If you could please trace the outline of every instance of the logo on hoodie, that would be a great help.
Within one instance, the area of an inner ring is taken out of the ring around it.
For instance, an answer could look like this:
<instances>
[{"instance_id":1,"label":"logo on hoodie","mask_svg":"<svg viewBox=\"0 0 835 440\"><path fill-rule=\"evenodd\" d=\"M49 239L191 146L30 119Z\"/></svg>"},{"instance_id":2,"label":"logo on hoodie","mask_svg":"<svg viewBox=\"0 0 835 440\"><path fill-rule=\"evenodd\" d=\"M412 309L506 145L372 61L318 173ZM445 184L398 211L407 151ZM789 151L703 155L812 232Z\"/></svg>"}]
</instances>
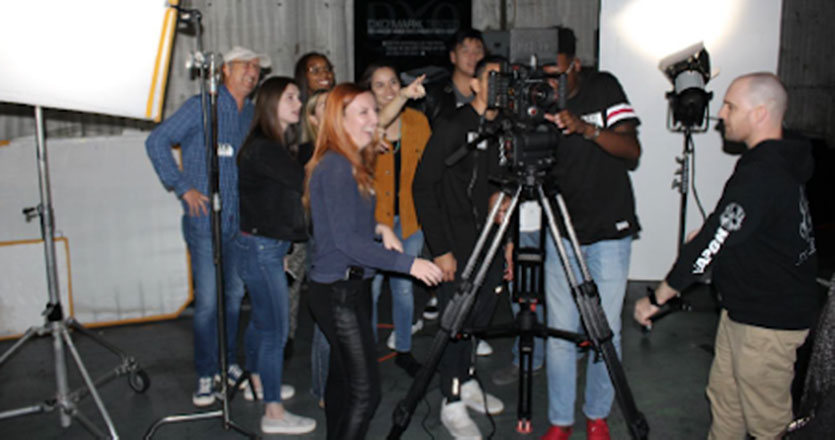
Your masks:
<instances>
[{"instance_id":1,"label":"logo on hoodie","mask_svg":"<svg viewBox=\"0 0 835 440\"><path fill-rule=\"evenodd\" d=\"M720 225L728 231L735 231L740 229L745 218L745 212L742 206L735 202L731 202L726 207L720 217Z\"/></svg>"},{"instance_id":2,"label":"logo on hoodie","mask_svg":"<svg viewBox=\"0 0 835 440\"><path fill-rule=\"evenodd\" d=\"M703 274L714 258L718 253L732 231L736 231L740 229L745 218L745 212L741 205L735 202L731 202L726 206L719 219L720 226L716 230L714 236L693 264L692 274Z\"/></svg>"}]
</instances>

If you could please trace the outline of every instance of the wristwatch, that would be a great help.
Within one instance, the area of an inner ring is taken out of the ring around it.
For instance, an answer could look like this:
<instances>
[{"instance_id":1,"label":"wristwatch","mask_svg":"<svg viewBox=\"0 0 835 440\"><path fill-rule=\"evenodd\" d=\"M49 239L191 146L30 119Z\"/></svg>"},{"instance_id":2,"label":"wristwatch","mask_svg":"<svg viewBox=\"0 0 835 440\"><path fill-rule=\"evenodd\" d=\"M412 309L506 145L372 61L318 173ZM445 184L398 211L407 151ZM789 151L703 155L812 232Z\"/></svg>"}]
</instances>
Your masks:
<instances>
[{"instance_id":1,"label":"wristwatch","mask_svg":"<svg viewBox=\"0 0 835 440\"><path fill-rule=\"evenodd\" d=\"M582 136L587 140L594 141L601 133L601 128L598 126L594 124L589 124L592 125L594 129L591 135L585 134Z\"/></svg>"}]
</instances>

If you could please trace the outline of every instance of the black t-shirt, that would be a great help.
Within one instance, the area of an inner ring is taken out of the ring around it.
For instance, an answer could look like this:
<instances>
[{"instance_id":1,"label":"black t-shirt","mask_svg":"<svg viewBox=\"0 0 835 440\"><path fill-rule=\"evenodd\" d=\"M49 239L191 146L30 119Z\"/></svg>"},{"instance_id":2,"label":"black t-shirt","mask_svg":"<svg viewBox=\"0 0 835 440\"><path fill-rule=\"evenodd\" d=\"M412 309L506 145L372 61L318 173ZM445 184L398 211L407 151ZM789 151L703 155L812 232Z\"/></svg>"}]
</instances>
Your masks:
<instances>
[{"instance_id":1,"label":"black t-shirt","mask_svg":"<svg viewBox=\"0 0 835 440\"><path fill-rule=\"evenodd\" d=\"M640 229L635 211L635 205L632 186L628 173L630 161L610 154L594 142L587 140L579 133L566 136L561 136L557 148L556 163L550 174L552 180L563 195L581 244L591 244L602 240L622 238L637 233ZM616 78L607 72L595 72L581 78L579 93L567 102L567 109L586 121L604 129L624 123L640 124L623 90Z\"/></svg>"},{"instance_id":2,"label":"black t-shirt","mask_svg":"<svg viewBox=\"0 0 835 440\"><path fill-rule=\"evenodd\" d=\"M445 165L446 159L478 134L482 119L470 105L464 105L450 114L448 118L440 118L437 122L416 171L412 189L415 206L430 253L435 257L451 251L462 266L474 245L479 231L486 219L489 197L499 189L489 178L501 175L504 170L500 168L498 147L495 142L482 142L452 166Z\"/></svg>"}]
</instances>

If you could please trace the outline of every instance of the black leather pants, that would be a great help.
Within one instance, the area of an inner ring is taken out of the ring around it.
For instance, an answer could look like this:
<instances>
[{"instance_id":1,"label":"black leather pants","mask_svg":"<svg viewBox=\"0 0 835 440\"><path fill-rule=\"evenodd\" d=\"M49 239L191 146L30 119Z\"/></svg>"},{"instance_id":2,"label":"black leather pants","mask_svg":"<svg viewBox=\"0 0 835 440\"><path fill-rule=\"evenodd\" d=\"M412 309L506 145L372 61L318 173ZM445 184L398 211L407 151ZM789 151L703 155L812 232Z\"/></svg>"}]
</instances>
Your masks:
<instances>
[{"instance_id":1,"label":"black leather pants","mask_svg":"<svg viewBox=\"0 0 835 440\"><path fill-rule=\"evenodd\" d=\"M375 345L371 325L371 303L370 280L360 280L340 281L328 284L310 283L310 307L316 320L331 346L329 371L325 392L325 404L327 431L327 439L342 440L363 439L380 400L380 388Z\"/></svg>"}]
</instances>

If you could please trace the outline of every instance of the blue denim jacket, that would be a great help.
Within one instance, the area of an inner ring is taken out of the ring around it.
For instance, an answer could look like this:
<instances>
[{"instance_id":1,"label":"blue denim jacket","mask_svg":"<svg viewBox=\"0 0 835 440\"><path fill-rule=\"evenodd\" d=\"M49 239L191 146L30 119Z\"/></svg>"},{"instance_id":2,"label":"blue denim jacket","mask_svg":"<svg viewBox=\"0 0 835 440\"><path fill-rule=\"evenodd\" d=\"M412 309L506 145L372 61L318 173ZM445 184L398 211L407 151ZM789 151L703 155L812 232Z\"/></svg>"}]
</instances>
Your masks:
<instances>
[{"instance_id":1,"label":"blue denim jacket","mask_svg":"<svg viewBox=\"0 0 835 440\"><path fill-rule=\"evenodd\" d=\"M202 123L202 116L200 95L195 95L187 100L176 112L157 126L146 140L146 150L155 170L166 189L172 190L179 198L192 187L205 195L209 196L209 181ZM227 233L238 230L238 201L236 156L249 130L254 110L251 100L247 99L239 112L234 98L225 86L220 86L218 98L218 143L219 157L222 230ZM200 230L210 233L210 215L201 215L189 220ZM176 145L180 145L183 166L181 170L174 159L171 148ZM187 215L187 207L183 201L184 210Z\"/></svg>"}]
</instances>

